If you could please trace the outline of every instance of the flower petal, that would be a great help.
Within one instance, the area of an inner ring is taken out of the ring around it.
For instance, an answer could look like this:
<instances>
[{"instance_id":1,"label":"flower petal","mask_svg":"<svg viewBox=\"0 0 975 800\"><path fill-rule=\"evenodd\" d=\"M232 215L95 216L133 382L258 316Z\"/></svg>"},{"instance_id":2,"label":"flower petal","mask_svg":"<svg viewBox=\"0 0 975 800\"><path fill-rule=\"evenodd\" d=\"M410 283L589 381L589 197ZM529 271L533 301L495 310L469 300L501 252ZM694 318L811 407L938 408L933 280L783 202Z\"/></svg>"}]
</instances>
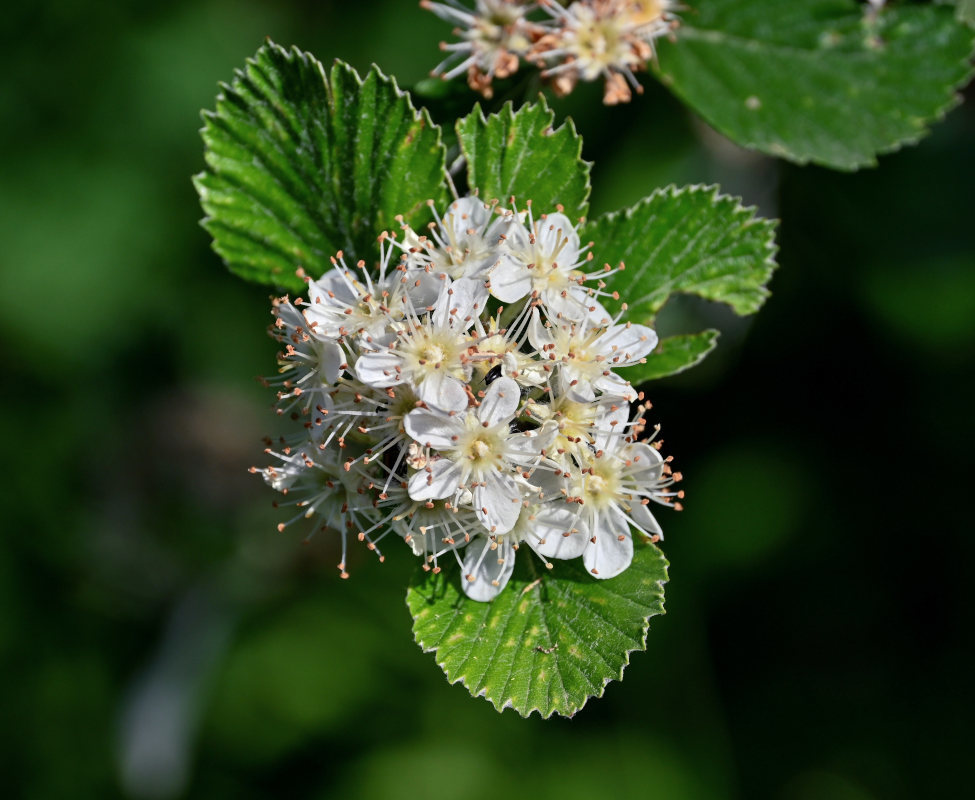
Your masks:
<instances>
[{"instance_id":1,"label":"flower petal","mask_svg":"<svg viewBox=\"0 0 975 800\"><path fill-rule=\"evenodd\" d=\"M589 541L583 554L583 562L592 575L600 579L606 579L614 577L626 569L633 560L633 544L628 522L622 511L617 506L608 506L596 519L595 529L590 531L590 536L596 541Z\"/></svg>"},{"instance_id":2,"label":"flower petal","mask_svg":"<svg viewBox=\"0 0 975 800\"><path fill-rule=\"evenodd\" d=\"M411 499L420 501L442 499L451 495L459 488L463 475L462 465L447 458L441 458L414 474L410 479L408 488Z\"/></svg>"},{"instance_id":3,"label":"flower petal","mask_svg":"<svg viewBox=\"0 0 975 800\"><path fill-rule=\"evenodd\" d=\"M501 534L510 531L516 523L522 509L520 492L516 483L511 476L492 471L483 475L481 482L473 490L473 500L475 512L487 531L493 534Z\"/></svg>"},{"instance_id":4,"label":"flower petal","mask_svg":"<svg viewBox=\"0 0 975 800\"><path fill-rule=\"evenodd\" d=\"M538 554L546 558L571 559L582 555L588 543L588 531L578 512L564 504L548 504L536 512L527 542Z\"/></svg>"},{"instance_id":5,"label":"flower petal","mask_svg":"<svg viewBox=\"0 0 975 800\"><path fill-rule=\"evenodd\" d=\"M503 258L494 266L489 274L490 282L490 293L504 303L513 303L527 296L532 288L531 272L522 263L508 256Z\"/></svg>"},{"instance_id":6,"label":"flower petal","mask_svg":"<svg viewBox=\"0 0 975 800\"><path fill-rule=\"evenodd\" d=\"M500 377L492 382L488 388L476 412L479 421L491 427L508 422L514 415L521 401L520 389L515 381L508 377Z\"/></svg>"},{"instance_id":7,"label":"flower petal","mask_svg":"<svg viewBox=\"0 0 975 800\"><path fill-rule=\"evenodd\" d=\"M424 409L414 409L404 417L403 422L406 432L421 445L442 450L455 449L458 436L464 431L463 419Z\"/></svg>"},{"instance_id":8,"label":"flower petal","mask_svg":"<svg viewBox=\"0 0 975 800\"><path fill-rule=\"evenodd\" d=\"M614 367L629 365L637 362L650 353L657 344L658 340L656 333L649 327L637 324L612 325L597 341L600 353L606 356L608 362Z\"/></svg>"},{"instance_id":9,"label":"flower petal","mask_svg":"<svg viewBox=\"0 0 975 800\"><path fill-rule=\"evenodd\" d=\"M463 590L471 599L484 602L490 601L503 590L510 578L514 568L515 552L508 541L502 540L492 552L491 547L494 543L490 538L483 537L484 545L479 538L478 543L469 545L466 550L463 566L464 576L462 580Z\"/></svg>"},{"instance_id":10,"label":"flower petal","mask_svg":"<svg viewBox=\"0 0 975 800\"><path fill-rule=\"evenodd\" d=\"M355 364L355 374L362 382L374 387L381 388L391 387L403 382L400 372L402 365L402 360L399 355L388 351L374 351L361 354Z\"/></svg>"},{"instance_id":11,"label":"flower petal","mask_svg":"<svg viewBox=\"0 0 975 800\"><path fill-rule=\"evenodd\" d=\"M453 411L458 412L464 410L468 404L468 396L464 389L464 384L458 379L442 371L435 371L427 374L415 389L418 399L431 407L448 412Z\"/></svg>"}]
</instances>

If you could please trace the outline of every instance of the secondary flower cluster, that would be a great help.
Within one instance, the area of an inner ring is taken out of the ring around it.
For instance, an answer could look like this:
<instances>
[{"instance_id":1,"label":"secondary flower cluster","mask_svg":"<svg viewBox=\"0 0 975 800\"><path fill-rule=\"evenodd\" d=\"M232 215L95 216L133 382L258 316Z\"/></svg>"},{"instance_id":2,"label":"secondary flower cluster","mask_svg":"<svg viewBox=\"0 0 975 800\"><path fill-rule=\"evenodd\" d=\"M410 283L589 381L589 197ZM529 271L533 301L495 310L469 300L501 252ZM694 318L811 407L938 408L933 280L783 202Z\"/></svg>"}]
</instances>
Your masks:
<instances>
[{"instance_id":1,"label":"secondary flower cluster","mask_svg":"<svg viewBox=\"0 0 975 800\"><path fill-rule=\"evenodd\" d=\"M673 31L678 25L675 0L577 0L564 6L552 0L476 0L473 10L454 0L443 2L421 1L420 5L456 26L454 32L461 41L440 44L449 56L433 71L447 79L466 73L469 85L487 97L491 96L493 78L502 79L516 73L521 59L540 67L543 76L559 96L570 93L578 81L605 80L604 102L611 105L630 101L633 91L643 92L633 72L642 69L655 55L655 40Z\"/></svg>"},{"instance_id":2,"label":"secondary flower cluster","mask_svg":"<svg viewBox=\"0 0 975 800\"><path fill-rule=\"evenodd\" d=\"M651 502L677 507L683 494L672 486L681 477L658 452L659 443L643 440L645 404L631 417L631 403L642 399L616 370L643 361L658 342L652 329L620 320L627 307L612 317L602 304L611 295L602 279L612 268L585 272L594 259L563 210L535 216L530 204L521 212L467 197L455 201L423 234L402 223L400 234L379 236L379 268L351 267L338 253L329 272L307 283L308 299L275 299L271 332L280 343L277 410L294 418L297 433L267 447L276 463L258 471L295 511L278 529L303 519L342 533L341 576L346 577L346 543L350 533L373 550L391 531L406 541L430 570L449 551L462 566L465 593L476 600L490 600L508 583L518 550L525 544L550 568L552 559L580 558L596 578L612 578L631 564L633 529L655 540L662 532L648 507Z\"/></svg>"}]
</instances>

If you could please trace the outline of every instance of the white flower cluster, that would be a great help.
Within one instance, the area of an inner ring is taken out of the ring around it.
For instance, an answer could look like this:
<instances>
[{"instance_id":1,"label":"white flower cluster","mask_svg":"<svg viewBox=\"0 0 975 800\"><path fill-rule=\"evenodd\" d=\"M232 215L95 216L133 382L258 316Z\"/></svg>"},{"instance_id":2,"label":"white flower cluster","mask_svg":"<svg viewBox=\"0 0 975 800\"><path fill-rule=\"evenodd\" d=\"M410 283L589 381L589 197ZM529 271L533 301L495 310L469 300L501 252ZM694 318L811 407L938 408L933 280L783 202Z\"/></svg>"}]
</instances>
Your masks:
<instances>
[{"instance_id":1,"label":"white flower cluster","mask_svg":"<svg viewBox=\"0 0 975 800\"><path fill-rule=\"evenodd\" d=\"M523 213L467 197L455 201L423 234L403 224L399 236L381 235L379 269L347 265L340 252L322 278L307 281L308 300L281 298L274 302L272 334L280 343L277 410L294 418L299 433L267 449L276 464L256 471L294 507L294 516L278 528L305 518L342 533L342 577L346 574L346 540L351 533L373 550L390 531L403 538L429 569L439 570L438 559L450 551L461 565L467 595L488 601L505 587L523 543L551 567L550 559L581 558L596 578L613 578L629 565L633 556L632 528L656 540L662 531L648 508L650 501L679 508L676 474L654 444L643 440L645 405L631 418L631 402L642 399L616 370L642 361L658 342L652 329L611 315L600 301L610 296L602 279L611 269L585 273L593 257L562 210L536 217L529 204Z\"/></svg>"},{"instance_id":2,"label":"white flower cluster","mask_svg":"<svg viewBox=\"0 0 975 800\"><path fill-rule=\"evenodd\" d=\"M469 85L487 97L492 95L492 80L507 78L516 72L521 59L538 66L557 94L563 95L572 91L578 81L605 80L604 102L609 105L630 101L633 91L643 92L633 72L644 68L655 55L655 40L674 31L678 24L676 0L579 0L563 5L553 0L476 0L473 10L455 0L440 2L421 0L420 5L455 25L459 41L440 45L449 55L433 72L447 79L466 73Z\"/></svg>"}]
</instances>

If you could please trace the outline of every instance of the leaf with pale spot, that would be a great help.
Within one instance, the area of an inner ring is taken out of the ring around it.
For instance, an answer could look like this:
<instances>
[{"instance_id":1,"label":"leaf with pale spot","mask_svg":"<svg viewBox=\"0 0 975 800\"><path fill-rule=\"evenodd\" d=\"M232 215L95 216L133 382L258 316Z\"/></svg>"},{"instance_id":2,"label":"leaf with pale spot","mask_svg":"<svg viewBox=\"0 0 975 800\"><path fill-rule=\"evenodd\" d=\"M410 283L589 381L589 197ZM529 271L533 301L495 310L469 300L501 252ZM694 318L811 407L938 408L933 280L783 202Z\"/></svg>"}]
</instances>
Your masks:
<instances>
[{"instance_id":1,"label":"leaf with pale spot","mask_svg":"<svg viewBox=\"0 0 975 800\"><path fill-rule=\"evenodd\" d=\"M340 249L351 260L377 261L376 236L385 229L399 230L395 217L402 213L408 223L419 227L430 217L426 201L446 202L445 154L440 131L424 112L418 112L393 80L374 67L362 79L350 66L337 61L328 74L314 57L295 48L289 51L269 41L221 91L214 111L203 112L207 170L194 178L207 217L202 224L213 235L213 247L233 272L251 281L301 290L304 285L294 273L300 266L315 278L331 267L329 259Z\"/></svg>"},{"instance_id":2,"label":"leaf with pale spot","mask_svg":"<svg viewBox=\"0 0 975 800\"><path fill-rule=\"evenodd\" d=\"M407 603L414 619L414 636L425 652L432 652L451 683L460 682L475 696L483 696L499 710L510 706L525 717L537 710L542 716L575 714L592 696L601 696L608 682L620 679L632 651L645 649L650 617L664 613L663 603L668 564L660 550L653 545L636 543L633 564L618 577L600 581L587 573L580 560L556 562L553 570L545 570L526 546L519 550L514 573L505 589L492 602L477 602L463 595L459 571L454 564L438 574L419 571L408 592Z\"/></svg>"},{"instance_id":3,"label":"leaf with pale spot","mask_svg":"<svg viewBox=\"0 0 975 800\"><path fill-rule=\"evenodd\" d=\"M684 14L674 41L659 40L658 78L718 130L744 146L801 163L811 162L846 170L875 164L875 157L921 139L931 122L939 119L960 100L955 92L970 78L974 34L948 7L889 4L875 13L855 0L696 0Z\"/></svg>"}]
</instances>

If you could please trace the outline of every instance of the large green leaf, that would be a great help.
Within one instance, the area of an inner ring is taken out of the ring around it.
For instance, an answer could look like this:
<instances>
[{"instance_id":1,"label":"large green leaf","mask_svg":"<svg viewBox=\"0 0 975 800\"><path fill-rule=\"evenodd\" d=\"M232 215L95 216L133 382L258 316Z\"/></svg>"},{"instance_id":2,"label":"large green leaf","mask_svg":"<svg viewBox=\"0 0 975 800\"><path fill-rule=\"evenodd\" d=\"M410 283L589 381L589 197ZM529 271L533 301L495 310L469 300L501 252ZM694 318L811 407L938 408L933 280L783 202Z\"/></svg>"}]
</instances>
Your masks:
<instances>
[{"instance_id":1,"label":"large green leaf","mask_svg":"<svg viewBox=\"0 0 975 800\"><path fill-rule=\"evenodd\" d=\"M590 164L581 159L582 141L570 120L554 129L554 113L541 97L537 104L525 105L515 112L510 101L497 113L486 118L479 106L468 116L458 121L457 132L462 152L467 161L469 187L478 190L482 198L505 200L514 195L522 206L529 198L538 212L552 211L561 203L570 219L585 216L588 209Z\"/></svg>"},{"instance_id":2,"label":"large green leaf","mask_svg":"<svg viewBox=\"0 0 975 800\"><path fill-rule=\"evenodd\" d=\"M717 129L742 145L801 163L813 162L844 170L875 164L875 156L922 138L928 126L958 102L955 92L970 77L973 34L948 7L888 5L875 14L853 0L697 0L685 14L675 42L659 42L659 78Z\"/></svg>"},{"instance_id":3,"label":"large green leaf","mask_svg":"<svg viewBox=\"0 0 975 800\"><path fill-rule=\"evenodd\" d=\"M632 651L645 649L650 616L662 614L668 563L656 546L637 544L632 565L613 580L597 580L587 573L580 560L558 562L551 571L545 570L525 547L519 554L513 575L506 588L491 602L472 601L463 594L457 565L438 574L420 571L408 592L407 603L414 618L414 636L425 652L432 651L451 683L461 681L474 696L483 696L499 710L510 706L525 717L538 710L544 718L556 713L571 717L591 696L601 696L608 681L620 679Z\"/></svg>"},{"instance_id":4,"label":"large green leaf","mask_svg":"<svg viewBox=\"0 0 975 800\"><path fill-rule=\"evenodd\" d=\"M627 317L635 322L652 324L658 311L674 293L686 293L730 305L736 313L744 315L757 311L768 295L767 284L775 267L775 222L754 216L754 209L743 207L737 199L719 194L717 187L692 186L679 189L672 186L656 191L632 208L602 216L586 224L581 232L583 239L592 240L598 260L615 266L622 262L626 269L606 277L608 291L617 290L628 305ZM716 344L716 332L710 331L699 334L663 339L645 363L628 369L622 374L634 384L680 372L700 362Z\"/></svg>"},{"instance_id":5,"label":"large green leaf","mask_svg":"<svg viewBox=\"0 0 975 800\"><path fill-rule=\"evenodd\" d=\"M329 268L329 258L341 249L352 259L376 260L375 239L382 230L398 227L393 218L401 213L410 224L421 225L429 214L425 201L445 202L445 154L439 130L424 112L417 112L397 84L374 67L363 80L350 66L337 61L327 76L321 64L310 54L268 43L238 72L230 85L222 85L214 112L203 112L207 170L194 179L207 217L203 224L213 237L213 247L232 271L249 280L301 289L303 285L294 273L299 266L316 276Z\"/></svg>"}]
</instances>

